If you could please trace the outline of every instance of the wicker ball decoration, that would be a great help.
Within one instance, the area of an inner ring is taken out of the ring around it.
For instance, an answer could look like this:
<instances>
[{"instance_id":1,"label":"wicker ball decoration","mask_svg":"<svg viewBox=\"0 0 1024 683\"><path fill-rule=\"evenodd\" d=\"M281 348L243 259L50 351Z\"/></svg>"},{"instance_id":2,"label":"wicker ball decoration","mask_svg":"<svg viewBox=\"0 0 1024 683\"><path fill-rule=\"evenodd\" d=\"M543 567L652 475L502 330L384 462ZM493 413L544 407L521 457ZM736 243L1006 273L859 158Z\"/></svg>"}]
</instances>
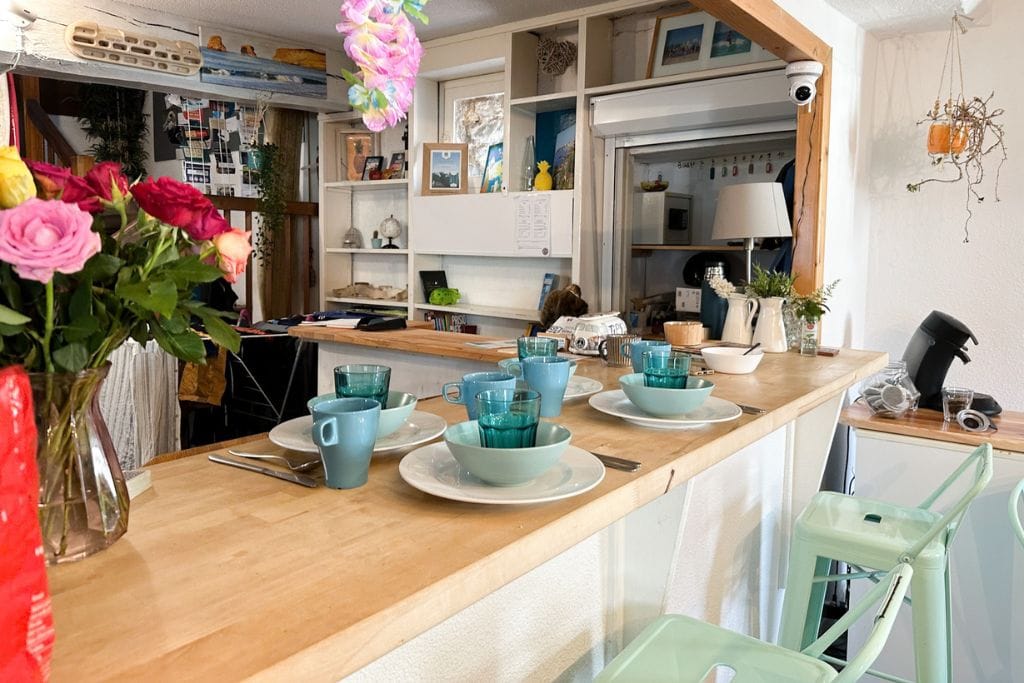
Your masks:
<instances>
[{"instance_id":1,"label":"wicker ball decoration","mask_svg":"<svg viewBox=\"0 0 1024 683\"><path fill-rule=\"evenodd\" d=\"M553 76L561 75L576 61L577 53L577 44L567 41L559 42L546 38L541 38L537 46L537 53L538 67L543 73Z\"/></svg>"}]
</instances>

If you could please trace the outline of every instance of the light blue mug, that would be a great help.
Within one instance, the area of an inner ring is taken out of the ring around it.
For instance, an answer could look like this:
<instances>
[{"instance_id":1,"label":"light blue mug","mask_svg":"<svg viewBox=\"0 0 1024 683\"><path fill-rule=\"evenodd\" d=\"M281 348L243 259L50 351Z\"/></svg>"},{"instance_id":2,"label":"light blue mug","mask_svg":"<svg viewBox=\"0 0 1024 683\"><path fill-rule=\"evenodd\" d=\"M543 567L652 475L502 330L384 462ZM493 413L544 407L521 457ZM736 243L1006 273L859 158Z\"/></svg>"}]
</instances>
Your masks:
<instances>
[{"instance_id":1,"label":"light blue mug","mask_svg":"<svg viewBox=\"0 0 1024 683\"><path fill-rule=\"evenodd\" d=\"M475 398L481 392L494 389L516 389L516 377L506 372L477 372L464 375L460 382L452 382L444 384L442 390L442 397L449 403L465 405L469 420L477 420L477 406ZM453 395L450 391L457 392Z\"/></svg>"},{"instance_id":2,"label":"light blue mug","mask_svg":"<svg viewBox=\"0 0 1024 683\"><path fill-rule=\"evenodd\" d=\"M569 378L571 374L571 366L576 362L571 360L557 357L528 357L521 361L523 377L529 388L539 393L541 397L540 416L545 417L554 417L559 416Z\"/></svg>"},{"instance_id":3,"label":"light blue mug","mask_svg":"<svg viewBox=\"0 0 1024 683\"><path fill-rule=\"evenodd\" d=\"M629 348L629 356L634 373L641 373L644 371L643 358L643 352L663 348L667 350L671 350L671 344L665 341L657 340L640 340L632 343Z\"/></svg>"},{"instance_id":4,"label":"light blue mug","mask_svg":"<svg viewBox=\"0 0 1024 683\"><path fill-rule=\"evenodd\" d=\"M327 488L348 489L364 485L368 479L368 471L375 443L381 409L380 403L373 399L360 397L330 399L316 404L312 408L314 423L310 434L319 451L325 474Z\"/></svg>"},{"instance_id":5,"label":"light blue mug","mask_svg":"<svg viewBox=\"0 0 1024 683\"><path fill-rule=\"evenodd\" d=\"M522 367L522 361L514 358L510 358L497 362L502 371L512 375L517 378L522 378L523 374ZM571 377L575 372L577 368L577 361L573 359L566 359L570 365L569 373Z\"/></svg>"}]
</instances>

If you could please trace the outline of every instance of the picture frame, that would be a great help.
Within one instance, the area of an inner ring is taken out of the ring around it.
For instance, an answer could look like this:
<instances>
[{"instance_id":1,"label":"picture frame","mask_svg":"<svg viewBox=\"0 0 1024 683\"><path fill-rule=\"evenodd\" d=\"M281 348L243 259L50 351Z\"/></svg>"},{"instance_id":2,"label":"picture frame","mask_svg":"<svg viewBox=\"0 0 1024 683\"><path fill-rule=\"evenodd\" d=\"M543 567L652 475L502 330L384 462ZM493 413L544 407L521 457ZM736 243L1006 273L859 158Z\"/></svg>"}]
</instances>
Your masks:
<instances>
[{"instance_id":1,"label":"picture frame","mask_svg":"<svg viewBox=\"0 0 1024 683\"><path fill-rule=\"evenodd\" d=\"M350 129L343 129L336 132L335 145L337 158L336 179L340 181L358 181L362 179L366 158L376 154L378 142L377 136L369 132Z\"/></svg>"},{"instance_id":2,"label":"picture frame","mask_svg":"<svg viewBox=\"0 0 1024 683\"><path fill-rule=\"evenodd\" d=\"M402 178L405 170L406 156L405 151L393 153L391 156L388 168L392 173L393 178Z\"/></svg>"},{"instance_id":3,"label":"picture frame","mask_svg":"<svg viewBox=\"0 0 1024 683\"><path fill-rule=\"evenodd\" d=\"M655 25L647 67L647 78L651 78L777 59L774 55L750 40L724 22L696 8L658 17Z\"/></svg>"},{"instance_id":4,"label":"picture frame","mask_svg":"<svg viewBox=\"0 0 1024 683\"><path fill-rule=\"evenodd\" d=\"M497 143L489 146L486 159L484 171L481 182L480 193L493 193L502 191L503 179L503 143Z\"/></svg>"},{"instance_id":5,"label":"picture frame","mask_svg":"<svg viewBox=\"0 0 1024 683\"><path fill-rule=\"evenodd\" d=\"M426 196L437 195L464 194L468 192L468 145L464 143L423 143L422 168L422 185L421 194Z\"/></svg>"},{"instance_id":6,"label":"picture frame","mask_svg":"<svg viewBox=\"0 0 1024 683\"><path fill-rule=\"evenodd\" d=\"M379 173L383 169L384 160L383 156L368 156L365 160L361 175L361 180L365 181L374 180L371 176L375 172Z\"/></svg>"}]
</instances>

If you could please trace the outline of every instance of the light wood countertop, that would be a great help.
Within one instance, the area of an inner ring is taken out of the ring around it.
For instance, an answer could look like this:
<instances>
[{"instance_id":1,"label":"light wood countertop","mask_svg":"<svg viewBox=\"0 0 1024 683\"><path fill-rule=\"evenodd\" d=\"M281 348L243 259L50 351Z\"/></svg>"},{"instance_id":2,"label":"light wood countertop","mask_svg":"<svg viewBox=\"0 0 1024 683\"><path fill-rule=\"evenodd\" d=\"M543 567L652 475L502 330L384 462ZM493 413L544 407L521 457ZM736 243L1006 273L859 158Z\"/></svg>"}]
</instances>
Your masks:
<instances>
[{"instance_id":1,"label":"light wood countertop","mask_svg":"<svg viewBox=\"0 0 1024 683\"><path fill-rule=\"evenodd\" d=\"M421 327L375 332L317 326L296 326L289 329L289 334L309 341L345 344L393 350L417 354L432 355L486 362L495 362L516 356L516 349L490 349L471 346L471 342L494 341L498 338L453 332L438 331Z\"/></svg>"},{"instance_id":2,"label":"light wood countertop","mask_svg":"<svg viewBox=\"0 0 1024 683\"><path fill-rule=\"evenodd\" d=\"M1006 411L991 420L998 430L981 433L966 432L955 423L944 423L942 411L920 409L903 417L895 419L874 416L868 407L860 404L854 404L843 410L840 419L842 423L860 429L975 446L985 442L991 443L993 448L1020 453L1024 453L1024 413Z\"/></svg>"},{"instance_id":3,"label":"light wood countertop","mask_svg":"<svg viewBox=\"0 0 1024 683\"><path fill-rule=\"evenodd\" d=\"M591 409L584 399L566 405L558 421L572 429L578 447L643 461L643 469L634 475L609 469L603 483L586 494L544 505L494 506L459 503L425 495L405 484L398 474L399 455L374 457L368 485L349 491L306 488L209 462L201 452L152 467L152 488L133 501L128 534L110 548L81 562L49 569L57 634L52 681L126 679L167 680L336 680L370 662L830 398L885 366L886 354L845 349L836 358L768 354L754 375L713 375L716 396L766 408L766 414L688 430L670 431L639 428ZM465 419L464 408L433 399L420 401L418 409L442 415L451 424ZM625 370L593 363L578 370L612 389ZM281 452L263 437L255 437L247 448Z\"/></svg>"}]
</instances>

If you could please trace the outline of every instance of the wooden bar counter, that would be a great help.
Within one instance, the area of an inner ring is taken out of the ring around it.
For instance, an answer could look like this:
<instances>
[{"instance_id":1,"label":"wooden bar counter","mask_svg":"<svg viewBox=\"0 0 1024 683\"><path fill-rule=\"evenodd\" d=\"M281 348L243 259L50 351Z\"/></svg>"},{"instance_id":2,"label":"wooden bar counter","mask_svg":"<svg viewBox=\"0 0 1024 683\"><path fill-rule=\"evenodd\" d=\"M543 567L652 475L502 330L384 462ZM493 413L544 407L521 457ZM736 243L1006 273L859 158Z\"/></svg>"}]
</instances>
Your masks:
<instances>
[{"instance_id":1,"label":"wooden bar counter","mask_svg":"<svg viewBox=\"0 0 1024 683\"><path fill-rule=\"evenodd\" d=\"M714 375L715 396L768 409L764 415L744 415L732 422L671 431L640 428L593 410L584 399L565 405L558 421L572 429L577 447L642 461L644 467L635 475L609 469L601 485L583 495L548 504L513 506L466 504L429 496L407 485L398 474L399 455L374 456L368 484L356 490L311 489L209 462L204 455L224 448L187 453L152 467L152 488L132 502L129 532L110 548L88 559L49 570L57 634L52 680L281 680L332 681L356 672L449 619L571 549L686 489L691 508L702 500L685 484L725 471L729 488L740 488L742 478L721 469L732 462L776 463L752 448L765 440L787 445L787 482L815 481L789 493L782 514L770 524L786 529L802 498L814 493L845 389L884 366L886 354L845 349L835 358L768 354L755 374L743 376ZM528 677L547 678L574 665L601 668L604 658L603 634L587 639L575 634L558 646L564 665L553 655L532 655L555 663L530 665ZM451 424L465 419L464 409L436 399L422 400L416 409L442 415ZM578 369L613 390L625 370L592 363ZM451 680L517 678L519 674L480 669L471 674L448 661ZM749 515L724 521L747 536L771 525L759 514ZM513 654L485 649L475 655L510 666ZM247 450L281 452L263 437L243 443ZM628 553L614 564L638 562L657 566L656 558ZM626 610L626 625L611 623L606 628L620 637L635 629ZM436 677L421 659L412 670L423 680ZM701 507L701 524L716 516L711 505ZM726 563L742 561L731 549L720 549ZM543 599L558 600L558 586L549 587ZM398 678L381 670L362 678ZM605 598L598 593L583 599L599 606ZM681 521L669 530L669 552ZM628 596L630 579L617 580ZM557 630L542 624L548 639Z\"/></svg>"}]
</instances>

